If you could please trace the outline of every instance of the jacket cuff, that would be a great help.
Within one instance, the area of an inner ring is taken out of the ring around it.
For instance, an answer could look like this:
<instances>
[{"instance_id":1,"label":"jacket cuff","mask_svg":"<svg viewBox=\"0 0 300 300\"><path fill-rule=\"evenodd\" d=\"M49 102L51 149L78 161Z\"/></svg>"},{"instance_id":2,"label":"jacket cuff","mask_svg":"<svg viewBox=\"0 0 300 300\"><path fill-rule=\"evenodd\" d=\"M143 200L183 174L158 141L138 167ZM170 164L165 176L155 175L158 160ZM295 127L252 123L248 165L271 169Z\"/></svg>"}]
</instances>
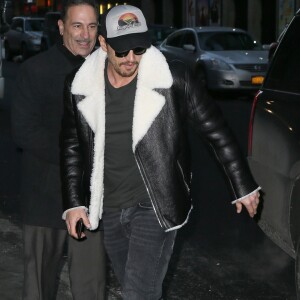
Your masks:
<instances>
[{"instance_id":1,"label":"jacket cuff","mask_svg":"<svg viewBox=\"0 0 300 300\"><path fill-rule=\"evenodd\" d=\"M231 204L234 204L241 201L245 198L255 193L260 190L261 190L261 189L260 185L259 187L250 193L246 195L231 202Z\"/></svg>"},{"instance_id":2,"label":"jacket cuff","mask_svg":"<svg viewBox=\"0 0 300 300\"><path fill-rule=\"evenodd\" d=\"M84 206L78 206L76 207L75 207L65 210L62 215L62 219L65 220L66 220L66 214L70 211L76 209L80 209L78 208L84 209L86 213L88 212L88 208Z\"/></svg>"}]
</instances>

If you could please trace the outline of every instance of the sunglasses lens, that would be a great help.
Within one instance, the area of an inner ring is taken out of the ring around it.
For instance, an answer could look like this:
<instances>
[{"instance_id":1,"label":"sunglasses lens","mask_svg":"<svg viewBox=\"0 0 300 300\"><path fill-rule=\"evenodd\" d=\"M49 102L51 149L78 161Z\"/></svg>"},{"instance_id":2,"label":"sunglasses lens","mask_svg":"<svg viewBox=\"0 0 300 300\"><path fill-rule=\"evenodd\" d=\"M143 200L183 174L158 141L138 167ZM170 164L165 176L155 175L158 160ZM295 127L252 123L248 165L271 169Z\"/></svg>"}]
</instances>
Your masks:
<instances>
[{"instance_id":1,"label":"sunglasses lens","mask_svg":"<svg viewBox=\"0 0 300 300\"><path fill-rule=\"evenodd\" d=\"M116 52L115 50L115 56L121 58L125 57L129 54L130 50L123 52Z\"/></svg>"},{"instance_id":2,"label":"sunglasses lens","mask_svg":"<svg viewBox=\"0 0 300 300\"><path fill-rule=\"evenodd\" d=\"M134 54L137 55L141 55L145 53L146 52L146 48L137 48L133 49Z\"/></svg>"},{"instance_id":3,"label":"sunglasses lens","mask_svg":"<svg viewBox=\"0 0 300 300\"><path fill-rule=\"evenodd\" d=\"M133 53L136 55L141 55L145 53L146 52L146 48L141 48L140 47L132 49ZM129 54L130 50L122 52L116 52L115 50L115 56L121 58L125 57Z\"/></svg>"}]
</instances>

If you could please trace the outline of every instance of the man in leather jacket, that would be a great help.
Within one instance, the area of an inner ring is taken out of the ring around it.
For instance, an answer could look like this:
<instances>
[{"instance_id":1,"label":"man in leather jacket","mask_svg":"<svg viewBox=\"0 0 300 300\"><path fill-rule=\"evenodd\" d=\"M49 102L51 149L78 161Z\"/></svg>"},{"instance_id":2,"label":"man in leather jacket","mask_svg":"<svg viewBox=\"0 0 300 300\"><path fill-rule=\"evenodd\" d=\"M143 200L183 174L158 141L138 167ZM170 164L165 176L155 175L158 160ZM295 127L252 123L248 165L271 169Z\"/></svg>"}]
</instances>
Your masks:
<instances>
[{"instance_id":1,"label":"man in leather jacket","mask_svg":"<svg viewBox=\"0 0 300 300\"><path fill-rule=\"evenodd\" d=\"M172 252L177 230L187 222L192 207L190 190L191 182L191 171L187 129L190 125L209 142L224 169L232 187L238 212L245 206L251 217L255 215L259 201L259 188L252 178L247 164L241 156L238 147L219 110L203 88L196 84L183 63L177 61L167 62L159 50L151 45L144 16L138 8L127 5L120 5L109 10L102 18L100 42L101 47L88 58L81 68L68 77L65 87L65 109L62 131L62 171L65 211L63 215L70 235L78 238L75 228L76 222L82 217L85 226L91 230L97 228L99 220L103 221L105 247L121 285L123 300L160 299L162 295L162 284Z\"/></svg>"},{"instance_id":2,"label":"man in leather jacket","mask_svg":"<svg viewBox=\"0 0 300 300\"><path fill-rule=\"evenodd\" d=\"M66 0L58 24L61 37L52 48L33 57L23 63L17 78L12 105L12 129L14 141L22 150L22 177L21 190L24 251L24 269L23 300L51 300L56 298L57 280L61 267L66 241L68 241L68 256L71 291L74 300L105 300L105 260L106 256L103 243L103 231L98 231L85 240L79 241L69 237L64 223L61 218L63 212L62 199L59 140L63 110L63 94L65 77L75 68L79 67L94 48L98 33L98 13L99 9L94 0Z\"/></svg>"}]
</instances>

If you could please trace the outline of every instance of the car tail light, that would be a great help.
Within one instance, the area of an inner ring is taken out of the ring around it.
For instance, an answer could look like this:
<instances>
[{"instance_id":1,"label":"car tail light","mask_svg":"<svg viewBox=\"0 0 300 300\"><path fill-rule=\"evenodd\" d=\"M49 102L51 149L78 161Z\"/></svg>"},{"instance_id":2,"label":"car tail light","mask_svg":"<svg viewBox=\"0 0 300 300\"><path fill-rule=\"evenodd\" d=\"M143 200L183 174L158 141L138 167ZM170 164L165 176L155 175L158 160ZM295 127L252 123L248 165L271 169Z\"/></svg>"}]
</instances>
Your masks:
<instances>
[{"instance_id":1,"label":"car tail light","mask_svg":"<svg viewBox=\"0 0 300 300\"><path fill-rule=\"evenodd\" d=\"M248 155L249 157L252 153L252 148L253 130L253 125L255 113L256 106L259 96L261 93L261 91L258 91L255 96L254 99L252 106L250 118L249 124L248 137Z\"/></svg>"}]
</instances>

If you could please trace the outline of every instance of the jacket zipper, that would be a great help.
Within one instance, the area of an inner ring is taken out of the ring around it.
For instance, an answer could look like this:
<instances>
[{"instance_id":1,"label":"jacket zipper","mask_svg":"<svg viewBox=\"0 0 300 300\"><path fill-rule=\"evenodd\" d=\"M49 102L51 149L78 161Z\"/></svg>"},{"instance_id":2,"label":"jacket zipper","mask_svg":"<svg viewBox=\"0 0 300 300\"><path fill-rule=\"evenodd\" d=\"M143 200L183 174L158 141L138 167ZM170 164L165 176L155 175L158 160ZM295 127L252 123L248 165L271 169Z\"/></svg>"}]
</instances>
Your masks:
<instances>
[{"instance_id":1,"label":"jacket zipper","mask_svg":"<svg viewBox=\"0 0 300 300\"><path fill-rule=\"evenodd\" d=\"M90 150L88 156L89 154L89 161L88 172L92 173L93 160L94 156L94 150L93 152L94 146L94 139L91 131L90 128L88 132L89 140L89 148ZM87 211L89 214L89 210L90 204L88 200L87 202L89 205L87 207L88 211Z\"/></svg>"},{"instance_id":2,"label":"jacket zipper","mask_svg":"<svg viewBox=\"0 0 300 300\"><path fill-rule=\"evenodd\" d=\"M177 164L179 168L180 172L182 176L182 178L188 192L189 193L190 193L190 189L185 179L185 177L181 166L178 160L177 159Z\"/></svg>"},{"instance_id":3,"label":"jacket zipper","mask_svg":"<svg viewBox=\"0 0 300 300\"><path fill-rule=\"evenodd\" d=\"M166 224L163 221L163 219L158 212L155 207L154 202L155 202L153 198L155 196L151 197L151 189L149 181L147 178L146 174L142 166L142 162L140 157L138 153L138 151L137 150L134 154L135 159L140 172L142 178L144 183L149 197L153 207L155 213L159 223L162 228L167 228ZM162 223L164 223L164 227L163 225Z\"/></svg>"}]
</instances>

